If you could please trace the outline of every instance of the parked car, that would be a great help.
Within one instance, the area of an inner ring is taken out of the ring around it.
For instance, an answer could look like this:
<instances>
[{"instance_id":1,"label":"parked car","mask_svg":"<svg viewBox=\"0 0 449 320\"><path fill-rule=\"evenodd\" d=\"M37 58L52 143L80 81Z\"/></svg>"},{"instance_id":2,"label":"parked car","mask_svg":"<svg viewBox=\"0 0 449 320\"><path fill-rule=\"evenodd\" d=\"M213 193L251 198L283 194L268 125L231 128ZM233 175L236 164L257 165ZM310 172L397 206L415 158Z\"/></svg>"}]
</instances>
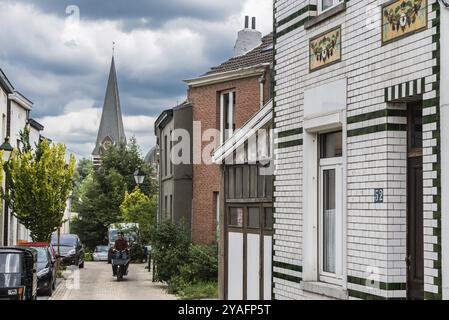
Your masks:
<instances>
[{"instance_id":1,"label":"parked car","mask_svg":"<svg viewBox=\"0 0 449 320\"><path fill-rule=\"evenodd\" d=\"M19 245L22 246L36 249L38 253L37 262L38 293L38 295L51 296L56 287L57 269L57 256L52 245L50 243L42 242L43 243L35 242L24 242Z\"/></svg>"},{"instance_id":2,"label":"parked car","mask_svg":"<svg viewBox=\"0 0 449 320\"><path fill-rule=\"evenodd\" d=\"M109 247L106 245L98 245L100 246L96 246L93 253L93 260L96 261L108 261L108 255Z\"/></svg>"},{"instance_id":3,"label":"parked car","mask_svg":"<svg viewBox=\"0 0 449 320\"><path fill-rule=\"evenodd\" d=\"M37 294L37 269L38 253L35 249L26 247L0 247L0 300L36 300Z\"/></svg>"},{"instance_id":4,"label":"parked car","mask_svg":"<svg viewBox=\"0 0 449 320\"><path fill-rule=\"evenodd\" d=\"M57 253L61 259L62 264L67 265L74 265L80 268L84 268L84 256L85 252L84 247L81 242L78 236L74 234L60 234L59 245L58 247L58 238L56 234L53 234L51 242Z\"/></svg>"}]
</instances>

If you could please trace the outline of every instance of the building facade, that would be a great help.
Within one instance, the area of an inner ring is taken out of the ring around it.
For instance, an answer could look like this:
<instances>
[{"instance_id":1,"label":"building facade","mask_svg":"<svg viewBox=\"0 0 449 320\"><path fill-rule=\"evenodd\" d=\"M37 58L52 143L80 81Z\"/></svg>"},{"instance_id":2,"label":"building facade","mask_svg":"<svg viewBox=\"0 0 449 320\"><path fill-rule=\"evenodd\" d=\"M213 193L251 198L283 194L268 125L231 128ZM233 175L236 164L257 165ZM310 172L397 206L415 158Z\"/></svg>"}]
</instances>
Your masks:
<instances>
[{"instance_id":1,"label":"building facade","mask_svg":"<svg viewBox=\"0 0 449 320\"><path fill-rule=\"evenodd\" d=\"M194 159L193 172L192 229L192 237L195 243L210 244L216 239L219 213L220 185L220 173L219 166L213 163L212 158L213 150L230 138L244 124L270 99L270 89L272 53L272 34L262 38L260 32L255 30L255 19L250 29L247 21L245 29L239 32L239 36L235 48L235 56L217 67L213 67L208 73L195 79L185 80L189 87L188 92L188 100L193 106L194 139L193 150Z\"/></svg>"},{"instance_id":2,"label":"building facade","mask_svg":"<svg viewBox=\"0 0 449 320\"><path fill-rule=\"evenodd\" d=\"M158 221L167 220L178 223L183 223L188 230L191 230L192 206L192 160L193 156L190 150L192 150L192 142L190 138L192 135L192 106L186 102L174 108L164 111L158 118L155 123L155 131L157 139L158 161L158 177L159 185L158 208ZM175 154L181 157L178 161L174 158Z\"/></svg>"},{"instance_id":3,"label":"building facade","mask_svg":"<svg viewBox=\"0 0 449 320\"><path fill-rule=\"evenodd\" d=\"M270 300L272 296L272 252L273 218L273 194L272 129L272 103L271 101L260 110L237 132L214 152L214 162L221 166L220 202L219 283L220 298L230 300Z\"/></svg>"},{"instance_id":4,"label":"building facade","mask_svg":"<svg viewBox=\"0 0 449 320\"><path fill-rule=\"evenodd\" d=\"M33 103L14 88L0 68L0 113L2 118L1 125L1 137L3 142L7 136L12 147L16 148L20 148L20 134L27 126L30 131L29 140L31 147L34 148L41 138L40 134L45 128L35 120L29 118L33 107ZM2 213L0 227L0 236L2 245L14 245L21 241L26 241L30 240L29 232L24 226L19 223L17 219L2 200ZM3 188L5 188L5 181L2 181Z\"/></svg>"},{"instance_id":5,"label":"building facade","mask_svg":"<svg viewBox=\"0 0 449 320\"><path fill-rule=\"evenodd\" d=\"M447 130L447 97L448 71L449 15L443 1L428 0L367 1L309 0L276 0L274 4L275 30L275 84L274 111L275 145L273 294L275 299L449 299L447 269L449 248L447 200L449 174Z\"/></svg>"}]
</instances>

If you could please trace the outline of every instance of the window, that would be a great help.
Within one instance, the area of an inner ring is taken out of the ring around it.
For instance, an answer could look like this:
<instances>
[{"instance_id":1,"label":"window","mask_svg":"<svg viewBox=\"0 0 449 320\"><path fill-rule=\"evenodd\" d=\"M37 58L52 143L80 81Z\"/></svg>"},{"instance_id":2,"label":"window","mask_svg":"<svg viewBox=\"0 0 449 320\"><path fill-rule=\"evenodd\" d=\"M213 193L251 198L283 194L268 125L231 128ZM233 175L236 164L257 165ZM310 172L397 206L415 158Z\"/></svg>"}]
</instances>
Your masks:
<instances>
[{"instance_id":1,"label":"window","mask_svg":"<svg viewBox=\"0 0 449 320\"><path fill-rule=\"evenodd\" d=\"M6 115L4 114L2 114L2 136L1 138L2 144L3 142L6 137Z\"/></svg>"},{"instance_id":2,"label":"window","mask_svg":"<svg viewBox=\"0 0 449 320\"><path fill-rule=\"evenodd\" d=\"M173 195L170 195L170 217L174 218L173 217Z\"/></svg>"},{"instance_id":3,"label":"window","mask_svg":"<svg viewBox=\"0 0 449 320\"><path fill-rule=\"evenodd\" d=\"M243 226L243 208L239 208L231 207L229 209L229 214L228 225L231 227L235 227L242 228Z\"/></svg>"},{"instance_id":4,"label":"window","mask_svg":"<svg viewBox=\"0 0 449 320\"><path fill-rule=\"evenodd\" d=\"M167 176L168 174L168 164L169 166L168 159L168 148L167 139L167 135L165 135L164 138L164 162L165 166L164 171L164 175Z\"/></svg>"},{"instance_id":5,"label":"window","mask_svg":"<svg viewBox=\"0 0 449 320\"><path fill-rule=\"evenodd\" d=\"M271 207L268 207L264 208L264 229L273 229L273 210Z\"/></svg>"},{"instance_id":6,"label":"window","mask_svg":"<svg viewBox=\"0 0 449 320\"><path fill-rule=\"evenodd\" d=\"M170 174L173 174L174 170L173 169L172 152L173 145L172 138L172 131L170 131L170 148L169 153L170 169Z\"/></svg>"},{"instance_id":7,"label":"window","mask_svg":"<svg viewBox=\"0 0 449 320\"><path fill-rule=\"evenodd\" d=\"M219 229L220 221L220 194L219 192L215 192L213 193L214 203L214 207L215 207L217 230Z\"/></svg>"},{"instance_id":8,"label":"window","mask_svg":"<svg viewBox=\"0 0 449 320\"><path fill-rule=\"evenodd\" d=\"M423 132L422 108L422 105L419 101L419 103L409 103L407 107L408 115L408 136L409 134L408 140L409 150L414 150L422 148Z\"/></svg>"},{"instance_id":9,"label":"window","mask_svg":"<svg viewBox=\"0 0 449 320\"><path fill-rule=\"evenodd\" d=\"M319 227L319 265L320 269L319 280L327 283L340 284L342 271L342 247L343 243L342 230L342 174L342 132L336 132L319 135L319 142L320 158L319 162L320 172L319 188L320 192L319 203Z\"/></svg>"},{"instance_id":10,"label":"window","mask_svg":"<svg viewBox=\"0 0 449 320\"><path fill-rule=\"evenodd\" d=\"M164 213L167 218L168 214L168 196L165 196L164 201L165 199Z\"/></svg>"},{"instance_id":11,"label":"window","mask_svg":"<svg viewBox=\"0 0 449 320\"><path fill-rule=\"evenodd\" d=\"M260 228L260 209L257 207L249 207L248 210L248 228L251 228L256 229Z\"/></svg>"},{"instance_id":12,"label":"window","mask_svg":"<svg viewBox=\"0 0 449 320\"><path fill-rule=\"evenodd\" d=\"M320 138L321 143L320 144L320 155L321 159L334 158L343 156L342 155L342 132L333 132L335 133L330 133L321 135Z\"/></svg>"},{"instance_id":13,"label":"window","mask_svg":"<svg viewBox=\"0 0 449 320\"><path fill-rule=\"evenodd\" d=\"M319 14L320 13L321 13L328 10L342 2L342 0L319 0L318 3Z\"/></svg>"},{"instance_id":14,"label":"window","mask_svg":"<svg viewBox=\"0 0 449 320\"><path fill-rule=\"evenodd\" d=\"M228 139L233 133L235 129L235 113L236 95L234 91L230 91L226 92L220 94L220 121L221 143L222 143Z\"/></svg>"}]
</instances>

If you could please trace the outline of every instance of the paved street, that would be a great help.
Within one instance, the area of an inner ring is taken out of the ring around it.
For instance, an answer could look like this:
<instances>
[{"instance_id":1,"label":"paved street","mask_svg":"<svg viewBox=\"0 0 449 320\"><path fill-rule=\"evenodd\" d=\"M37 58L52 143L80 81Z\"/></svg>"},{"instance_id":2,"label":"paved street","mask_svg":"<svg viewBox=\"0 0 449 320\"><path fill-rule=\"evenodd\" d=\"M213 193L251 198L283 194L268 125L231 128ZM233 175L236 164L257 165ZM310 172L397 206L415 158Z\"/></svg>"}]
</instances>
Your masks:
<instances>
[{"instance_id":1,"label":"paved street","mask_svg":"<svg viewBox=\"0 0 449 320\"><path fill-rule=\"evenodd\" d=\"M130 265L130 269L127 277L121 282L117 282L116 278L112 277L112 272L111 265L104 262L86 262L84 269L72 271L68 269L64 274L65 280L60 283L53 295L49 300L173 300L177 298L173 295L166 294L165 285L158 283L151 282L151 274L145 268L145 264Z\"/></svg>"}]
</instances>

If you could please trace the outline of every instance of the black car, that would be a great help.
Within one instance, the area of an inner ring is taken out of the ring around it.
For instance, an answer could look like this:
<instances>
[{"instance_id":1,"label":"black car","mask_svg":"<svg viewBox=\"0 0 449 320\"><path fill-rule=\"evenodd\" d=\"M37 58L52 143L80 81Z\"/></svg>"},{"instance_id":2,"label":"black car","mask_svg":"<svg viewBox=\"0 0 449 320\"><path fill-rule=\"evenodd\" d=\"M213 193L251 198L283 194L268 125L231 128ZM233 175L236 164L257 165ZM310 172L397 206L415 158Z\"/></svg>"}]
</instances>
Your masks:
<instances>
[{"instance_id":1,"label":"black car","mask_svg":"<svg viewBox=\"0 0 449 320\"><path fill-rule=\"evenodd\" d=\"M57 269L56 260L53 259L51 255L48 247L41 246L39 247L34 247L38 252L37 266L38 288L38 294L40 295L51 296L55 289L57 273Z\"/></svg>"},{"instance_id":2,"label":"black car","mask_svg":"<svg viewBox=\"0 0 449 320\"><path fill-rule=\"evenodd\" d=\"M84 247L81 242L78 236L74 234L61 234L58 243L58 236L53 233L51 242L56 252L61 259L62 264L67 265L74 265L80 268L84 268L84 253L85 255Z\"/></svg>"},{"instance_id":3,"label":"black car","mask_svg":"<svg viewBox=\"0 0 449 320\"><path fill-rule=\"evenodd\" d=\"M22 247L0 247L0 300L36 300L37 294L37 258L38 254L36 250L32 248Z\"/></svg>"}]
</instances>

